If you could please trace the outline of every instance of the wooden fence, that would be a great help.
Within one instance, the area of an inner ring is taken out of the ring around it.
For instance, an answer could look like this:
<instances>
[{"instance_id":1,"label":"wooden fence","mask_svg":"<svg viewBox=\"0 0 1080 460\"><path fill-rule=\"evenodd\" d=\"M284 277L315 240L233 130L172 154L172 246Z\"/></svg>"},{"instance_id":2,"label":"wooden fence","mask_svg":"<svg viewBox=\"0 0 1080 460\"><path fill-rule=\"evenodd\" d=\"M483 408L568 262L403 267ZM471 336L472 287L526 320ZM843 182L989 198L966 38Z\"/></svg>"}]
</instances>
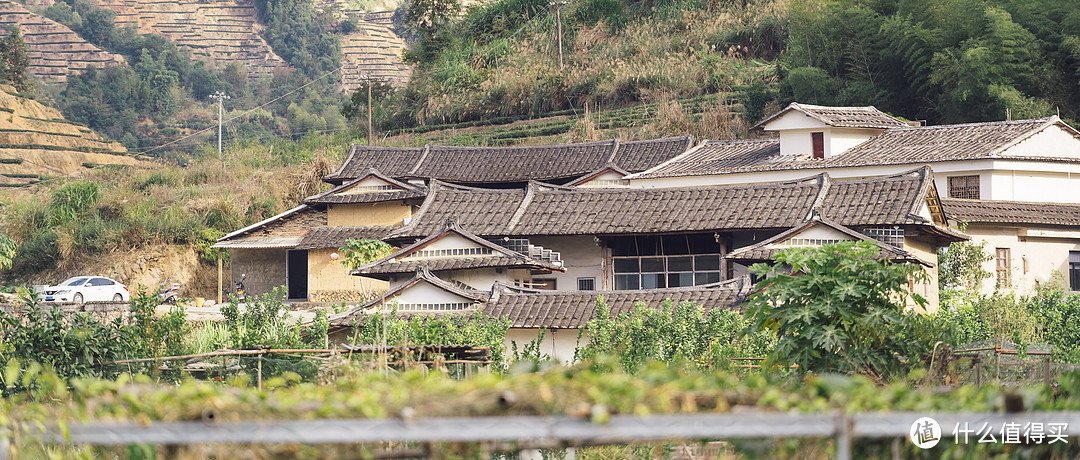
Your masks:
<instances>
[{"instance_id":1,"label":"wooden fence","mask_svg":"<svg viewBox=\"0 0 1080 460\"><path fill-rule=\"evenodd\" d=\"M317 444L366 443L512 442L516 449L554 448L681 440L714 440L760 438L836 438L836 459L852 459L852 441L857 438L896 438L906 442L914 422L922 417L931 416L940 424L942 442L954 439L958 427L999 426L1010 424L1065 425L1059 434L1072 446L1080 432L1080 412L968 413L928 413L906 412L847 414L796 414L755 412L751 413L665 415L644 416L614 415L605 423L594 423L584 418L565 416L512 416L397 419L346 419L255 421L236 423L191 422L131 423L68 423L66 433L57 426L42 429L32 424L11 426L21 439L37 436L46 443L100 446L118 446L134 444L169 445L220 444L265 444L288 443ZM9 430L0 442L6 444L14 433ZM10 451L0 445L0 458Z\"/></svg>"}]
</instances>

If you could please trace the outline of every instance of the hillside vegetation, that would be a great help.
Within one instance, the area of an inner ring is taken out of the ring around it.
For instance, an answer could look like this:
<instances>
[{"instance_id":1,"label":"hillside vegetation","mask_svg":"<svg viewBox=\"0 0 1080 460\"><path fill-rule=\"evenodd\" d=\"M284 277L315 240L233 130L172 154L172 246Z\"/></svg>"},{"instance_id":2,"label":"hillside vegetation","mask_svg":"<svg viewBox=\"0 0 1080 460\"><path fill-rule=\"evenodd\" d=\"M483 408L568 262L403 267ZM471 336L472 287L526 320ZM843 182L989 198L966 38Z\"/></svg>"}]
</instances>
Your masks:
<instances>
[{"instance_id":1,"label":"hillside vegetation","mask_svg":"<svg viewBox=\"0 0 1080 460\"><path fill-rule=\"evenodd\" d=\"M407 17L419 38L408 56L419 64L408 88L382 104L384 129L410 128L433 124L471 123L503 117L540 117L552 112L616 109L695 97L705 94L722 94L731 112L741 113L744 122L753 123L772 110L791 101L832 105L873 105L900 117L946 123L1060 115L1075 120L1080 103L1080 2L1039 0L951 0L933 4L904 0L727 1L713 0L653 1L584 0L568 4L562 11L564 68L559 70L555 16L546 3L536 0L500 0L472 9L456 20L444 3L414 2L424 8ZM644 132L640 135L683 134L687 126L675 123Z\"/></svg>"}]
</instances>

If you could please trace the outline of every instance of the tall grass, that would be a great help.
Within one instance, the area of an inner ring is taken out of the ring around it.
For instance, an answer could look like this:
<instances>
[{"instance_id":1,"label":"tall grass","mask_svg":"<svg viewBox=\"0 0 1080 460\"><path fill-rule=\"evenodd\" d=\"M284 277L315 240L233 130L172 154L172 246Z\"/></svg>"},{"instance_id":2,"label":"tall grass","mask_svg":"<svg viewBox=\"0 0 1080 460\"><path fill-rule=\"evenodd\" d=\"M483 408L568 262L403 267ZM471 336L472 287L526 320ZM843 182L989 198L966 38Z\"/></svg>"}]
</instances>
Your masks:
<instances>
[{"instance_id":1,"label":"tall grass","mask_svg":"<svg viewBox=\"0 0 1080 460\"><path fill-rule=\"evenodd\" d=\"M30 195L7 198L0 216L0 231L21 244L12 268L0 274L13 279L28 280L38 273L58 267L68 267L99 254L157 244L189 244L206 253L210 242L226 233L272 216L293 206L302 198L327 189L320 176L297 176L296 171L314 170L324 172L339 162L351 140L343 134L325 136L309 136L297 142L245 143L228 147L223 160L215 152L187 160L187 166L160 164L138 167L100 167L90 172L84 180L53 180L40 184Z\"/></svg>"}]
</instances>

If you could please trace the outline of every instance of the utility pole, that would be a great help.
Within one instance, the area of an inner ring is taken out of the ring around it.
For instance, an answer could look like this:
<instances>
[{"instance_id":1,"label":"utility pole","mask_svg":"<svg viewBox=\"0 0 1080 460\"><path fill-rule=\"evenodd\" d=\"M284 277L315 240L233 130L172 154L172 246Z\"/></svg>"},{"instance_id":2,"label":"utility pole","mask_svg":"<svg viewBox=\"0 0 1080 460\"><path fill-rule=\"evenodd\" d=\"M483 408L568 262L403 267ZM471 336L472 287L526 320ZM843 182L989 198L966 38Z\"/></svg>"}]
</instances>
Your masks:
<instances>
[{"instance_id":1,"label":"utility pole","mask_svg":"<svg viewBox=\"0 0 1080 460\"><path fill-rule=\"evenodd\" d=\"M359 80L364 81L367 88L367 109L368 113L367 120L367 145L373 145L372 115L372 85L377 79L368 75L359 75Z\"/></svg>"},{"instance_id":2,"label":"utility pole","mask_svg":"<svg viewBox=\"0 0 1080 460\"><path fill-rule=\"evenodd\" d=\"M222 141L223 108L223 100L229 100L229 96L220 91L215 91L215 93L208 96L212 99L216 99L218 103L218 152L222 162L223 170L225 169L225 162L223 154Z\"/></svg>"},{"instance_id":3,"label":"utility pole","mask_svg":"<svg viewBox=\"0 0 1080 460\"><path fill-rule=\"evenodd\" d=\"M562 41L561 12L562 7L566 5L568 1L562 0L549 2L549 6L554 6L556 13L557 35L559 62L559 69L563 70L563 48Z\"/></svg>"}]
</instances>

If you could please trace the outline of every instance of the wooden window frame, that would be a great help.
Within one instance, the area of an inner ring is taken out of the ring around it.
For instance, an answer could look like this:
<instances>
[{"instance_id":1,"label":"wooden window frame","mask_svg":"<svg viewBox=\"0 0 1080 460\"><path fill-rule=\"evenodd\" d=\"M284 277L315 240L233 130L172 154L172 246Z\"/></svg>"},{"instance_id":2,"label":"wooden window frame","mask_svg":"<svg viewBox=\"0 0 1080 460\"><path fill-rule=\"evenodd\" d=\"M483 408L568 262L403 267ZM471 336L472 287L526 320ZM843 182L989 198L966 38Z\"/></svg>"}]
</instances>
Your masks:
<instances>
[{"instance_id":1,"label":"wooden window frame","mask_svg":"<svg viewBox=\"0 0 1080 460\"><path fill-rule=\"evenodd\" d=\"M1011 252L1010 248L996 248L995 253L995 261L996 265L995 270L995 279L999 288L1007 288L1011 286Z\"/></svg>"},{"instance_id":2,"label":"wooden window frame","mask_svg":"<svg viewBox=\"0 0 1080 460\"><path fill-rule=\"evenodd\" d=\"M812 156L815 159L824 159L825 155L825 151L824 132L811 132Z\"/></svg>"},{"instance_id":3,"label":"wooden window frame","mask_svg":"<svg viewBox=\"0 0 1080 460\"><path fill-rule=\"evenodd\" d=\"M980 180L980 175L966 175L964 176L951 176L947 178L948 192L949 198L968 199L981 199Z\"/></svg>"}]
</instances>

